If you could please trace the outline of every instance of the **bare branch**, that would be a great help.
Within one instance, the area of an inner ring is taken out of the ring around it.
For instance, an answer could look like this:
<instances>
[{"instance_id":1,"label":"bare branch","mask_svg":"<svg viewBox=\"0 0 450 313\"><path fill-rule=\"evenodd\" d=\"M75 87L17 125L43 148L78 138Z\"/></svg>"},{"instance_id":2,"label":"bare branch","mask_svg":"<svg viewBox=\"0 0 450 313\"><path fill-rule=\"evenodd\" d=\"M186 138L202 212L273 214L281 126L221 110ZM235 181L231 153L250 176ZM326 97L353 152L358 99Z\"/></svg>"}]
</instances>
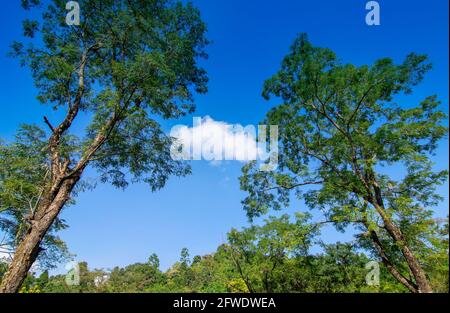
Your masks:
<instances>
[{"instance_id":1,"label":"bare branch","mask_svg":"<svg viewBox=\"0 0 450 313\"><path fill-rule=\"evenodd\" d=\"M46 116L44 116L44 121L50 129L53 134L55 131L54 127L52 125Z\"/></svg>"}]
</instances>

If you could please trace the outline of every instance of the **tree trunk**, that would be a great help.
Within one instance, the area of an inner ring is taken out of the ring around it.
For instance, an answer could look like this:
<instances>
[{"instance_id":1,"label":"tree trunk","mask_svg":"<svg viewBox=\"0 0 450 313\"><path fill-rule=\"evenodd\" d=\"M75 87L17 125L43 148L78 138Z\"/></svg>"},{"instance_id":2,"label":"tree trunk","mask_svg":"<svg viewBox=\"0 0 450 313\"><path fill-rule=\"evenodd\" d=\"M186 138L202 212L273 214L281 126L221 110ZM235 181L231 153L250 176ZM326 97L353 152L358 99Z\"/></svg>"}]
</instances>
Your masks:
<instances>
[{"instance_id":1,"label":"tree trunk","mask_svg":"<svg viewBox=\"0 0 450 313\"><path fill-rule=\"evenodd\" d=\"M425 272L419 262L410 249L405 241L403 235L398 227L393 223L389 217L382 213L382 218L385 225L386 229L391 236L394 240L399 246L405 259L412 274L415 279L415 282L418 288L418 293L432 293L433 291L429 283Z\"/></svg>"},{"instance_id":2,"label":"tree trunk","mask_svg":"<svg viewBox=\"0 0 450 313\"><path fill-rule=\"evenodd\" d=\"M401 273L397 269L391 262L385 251L379 238L377 234L374 230L370 230L370 235L373 243L384 264L393 277L407 288L413 293L417 293L419 292L417 284L416 284L406 277Z\"/></svg>"},{"instance_id":3,"label":"tree trunk","mask_svg":"<svg viewBox=\"0 0 450 313\"><path fill-rule=\"evenodd\" d=\"M14 255L13 260L3 278L0 287L0 293L14 293L18 292L23 282L27 276L29 270L37 258L40 251L40 243L69 198L72 191L80 177L74 177L66 180L62 183L54 197L51 195L44 195L43 199L49 199L54 198L50 201L43 201L43 205L39 207L27 233L17 248Z\"/></svg>"},{"instance_id":4,"label":"tree trunk","mask_svg":"<svg viewBox=\"0 0 450 313\"><path fill-rule=\"evenodd\" d=\"M382 196L381 190L377 182L374 182L373 185L375 193L375 199L370 199L372 204L382 219L386 230L390 236L399 247L415 280L419 293L432 293L433 291L429 283L425 272L422 268L419 262L412 252L408 246L406 241L400 229L392 220L390 216L386 213Z\"/></svg>"},{"instance_id":5,"label":"tree trunk","mask_svg":"<svg viewBox=\"0 0 450 313\"><path fill-rule=\"evenodd\" d=\"M377 182L373 181L374 197L370 196L364 199L366 202L366 207L369 202L373 206L381 218L384 224L384 228L397 246L398 246L406 262L415 281L413 281L405 277L391 262L383 247L378 235L374 230L370 230L369 224L367 218L363 218L363 223L369 231L372 241L383 262L393 277L407 288L414 293L432 293L433 291L429 283L425 272L417 259L409 248L401 230L392 220L385 210L384 203L382 196L381 189ZM370 189L368 187L368 193L370 193ZM365 213L365 208L363 212Z\"/></svg>"}]
</instances>

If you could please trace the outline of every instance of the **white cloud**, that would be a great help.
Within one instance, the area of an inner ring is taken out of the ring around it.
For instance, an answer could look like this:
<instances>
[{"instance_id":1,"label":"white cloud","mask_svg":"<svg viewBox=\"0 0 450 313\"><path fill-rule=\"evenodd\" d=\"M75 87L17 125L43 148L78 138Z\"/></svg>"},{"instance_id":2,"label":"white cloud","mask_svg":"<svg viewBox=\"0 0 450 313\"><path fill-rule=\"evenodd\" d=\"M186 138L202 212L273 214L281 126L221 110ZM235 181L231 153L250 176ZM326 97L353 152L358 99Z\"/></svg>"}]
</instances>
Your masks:
<instances>
[{"instance_id":1,"label":"white cloud","mask_svg":"<svg viewBox=\"0 0 450 313\"><path fill-rule=\"evenodd\" d=\"M218 161L225 160L235 160L244 162L246 161L255 160L259 157L263 156L263 152L257 143L257 130L255 126L250 125L245 127L239 124L231 124L220 121L216 121L208 116L203 118L194 118L193 127L179 125L173 128L170 135L176 138L178 145L184 145L180 155L178 150L174 153L186 160L197 160L204 159L216 165Z\"/></svg>"}]
</instances>

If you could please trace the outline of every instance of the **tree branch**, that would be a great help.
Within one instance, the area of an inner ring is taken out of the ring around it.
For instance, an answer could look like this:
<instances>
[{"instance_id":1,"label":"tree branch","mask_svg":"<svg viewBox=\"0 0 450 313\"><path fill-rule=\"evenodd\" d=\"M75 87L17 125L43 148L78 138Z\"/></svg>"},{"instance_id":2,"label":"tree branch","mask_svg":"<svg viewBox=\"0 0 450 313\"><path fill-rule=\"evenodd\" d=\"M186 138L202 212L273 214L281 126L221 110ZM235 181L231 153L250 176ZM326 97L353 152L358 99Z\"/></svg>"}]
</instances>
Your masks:
<instances>
[{"instance_id":1,"label":"tree branch","mask_svg":"<svg viewBox=\"0 0 450 313\"><path fill-rule=\"evenodd\" d=\"M46 116L44 116L44 121L50 129L53 134L55 131L54 127L52 125Z\"/></svg>"}]
</instances>

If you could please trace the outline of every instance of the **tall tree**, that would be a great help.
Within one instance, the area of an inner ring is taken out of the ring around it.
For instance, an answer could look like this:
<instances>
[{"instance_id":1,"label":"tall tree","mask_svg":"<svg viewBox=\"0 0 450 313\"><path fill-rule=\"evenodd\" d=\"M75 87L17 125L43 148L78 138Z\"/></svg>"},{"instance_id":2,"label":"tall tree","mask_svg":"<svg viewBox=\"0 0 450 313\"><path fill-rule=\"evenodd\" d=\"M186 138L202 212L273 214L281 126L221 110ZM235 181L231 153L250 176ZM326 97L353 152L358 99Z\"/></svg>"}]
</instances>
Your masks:
<instances>
[{"instance_id":1,"label":"tall tree","mask_svg":"<svg viewBox=\"0 0 450 313\"><path fill-rule=\"evenodd\" d=\"M440 139L446 135L448 130L441 124L447 116L439 110L439 102L436 96L429 96L417 106L399 106L393 101L396 95L410 93L412 87L420 83L430 67L423 55L409 54L403 63L398 65L388 58L380 59L372 65L357 66L350 64L342 64L331 50L313 46L304 34L296 39L277 74L265 82L263 96L267 98L274 96L281 98L283 103L273 108L267 115L266 124L280 125L280 146L279 165L277 171L270 173L260 172L253 162L243 168L241 187L249 193L243 204L250 218L266 213L271 208L279 209L289 204L292 191L310 207L322 210L327 218L341 229L351 223L360 230L359 237L361 244L371 248L376 253L396 279L413 292L433 292L424 269L421 250L430 246L430 239L433 235L431 213L428 207L437 203L440 199L434 188L447 178L447 171L434 172L429 157L435 150Z\"/></svg>"},{"instance_id":2,"label":"tall tree","mask_svg":"<svg viewBox=\"0 0 450 313\"><path fill-rule=\"evenodd\" d=\"M66 0L52 0L45 5L36 0L24 0L23 4L26 9L34 8L43 12L41 21L24 21L24 35L30 37L30 43L26 44L17 42L13 44L13 54L21 59L23 65L29 66L38 89L40 101L66 113L62 121L57 123L44 117L49 133L46 145L48 179L33 214L29 218L29 225L15 252L13 260L1 283L0 292L16 292L37 256L42 242L63 208L71 198L86 168L91 165L99 171L102 181L109 182L118 187L126 187L129 182L144 181L155 191L163 186L170 175L187 175L190 168L170 158L170 147L172 139L165 135L157 121L157 117L176 118L194 110L193 94L206 92L207 77L205 72L198 64L199 58L206 57L204 49L208 42L205 37L206 28L200 17L199 11L190 4L166 0L80 0L81 22L79 26L66 24ZM82 113L92 118L85 135L77 139L70 133L72 126Z\"/></svg>"},{"instance_id":3,"label":"tall tree","mask_svg":"<svg viewBox=\"0 0 450 313\"><path fill-rule=\"evenodd\" d=\"M284 215L279 218L271 217L261 226L252 226L241 231L234 229L228 234L228 239L229 243L227 247L231 258L241 278L249 292L287 292L291 291L289 284L288 273L296 272L286 265L294 259L299 257L308 255L308 251L313 242L313 238L319 233L319 227L315 224L309 223L310 215L298 213L294 222L290 222L288 215Z\"/></svg>"},{"instance_id":4,"label":"tall tree","mask_svg":"<svg viewBox=\"0 0 450 313\"><path fill-rule=\"evenodd\" d=\"M46 141L46 136L44 132L35 126L23 125L17 134L13 143L7 145L0 143L0 229L4 234L0 243L0 252L12 254L17 246L23 239L26 234L31 221L31 217L34 213L46 185L49 180L49 173L47 164ZM56 261L63 261L64 257L69 255L64 242L58 237L56 233L67 226L64 220L56 218L40 245L40 251L38 255L39 264L40 268L49 268L55 265Z\"/></svg>"}]
</instances>

